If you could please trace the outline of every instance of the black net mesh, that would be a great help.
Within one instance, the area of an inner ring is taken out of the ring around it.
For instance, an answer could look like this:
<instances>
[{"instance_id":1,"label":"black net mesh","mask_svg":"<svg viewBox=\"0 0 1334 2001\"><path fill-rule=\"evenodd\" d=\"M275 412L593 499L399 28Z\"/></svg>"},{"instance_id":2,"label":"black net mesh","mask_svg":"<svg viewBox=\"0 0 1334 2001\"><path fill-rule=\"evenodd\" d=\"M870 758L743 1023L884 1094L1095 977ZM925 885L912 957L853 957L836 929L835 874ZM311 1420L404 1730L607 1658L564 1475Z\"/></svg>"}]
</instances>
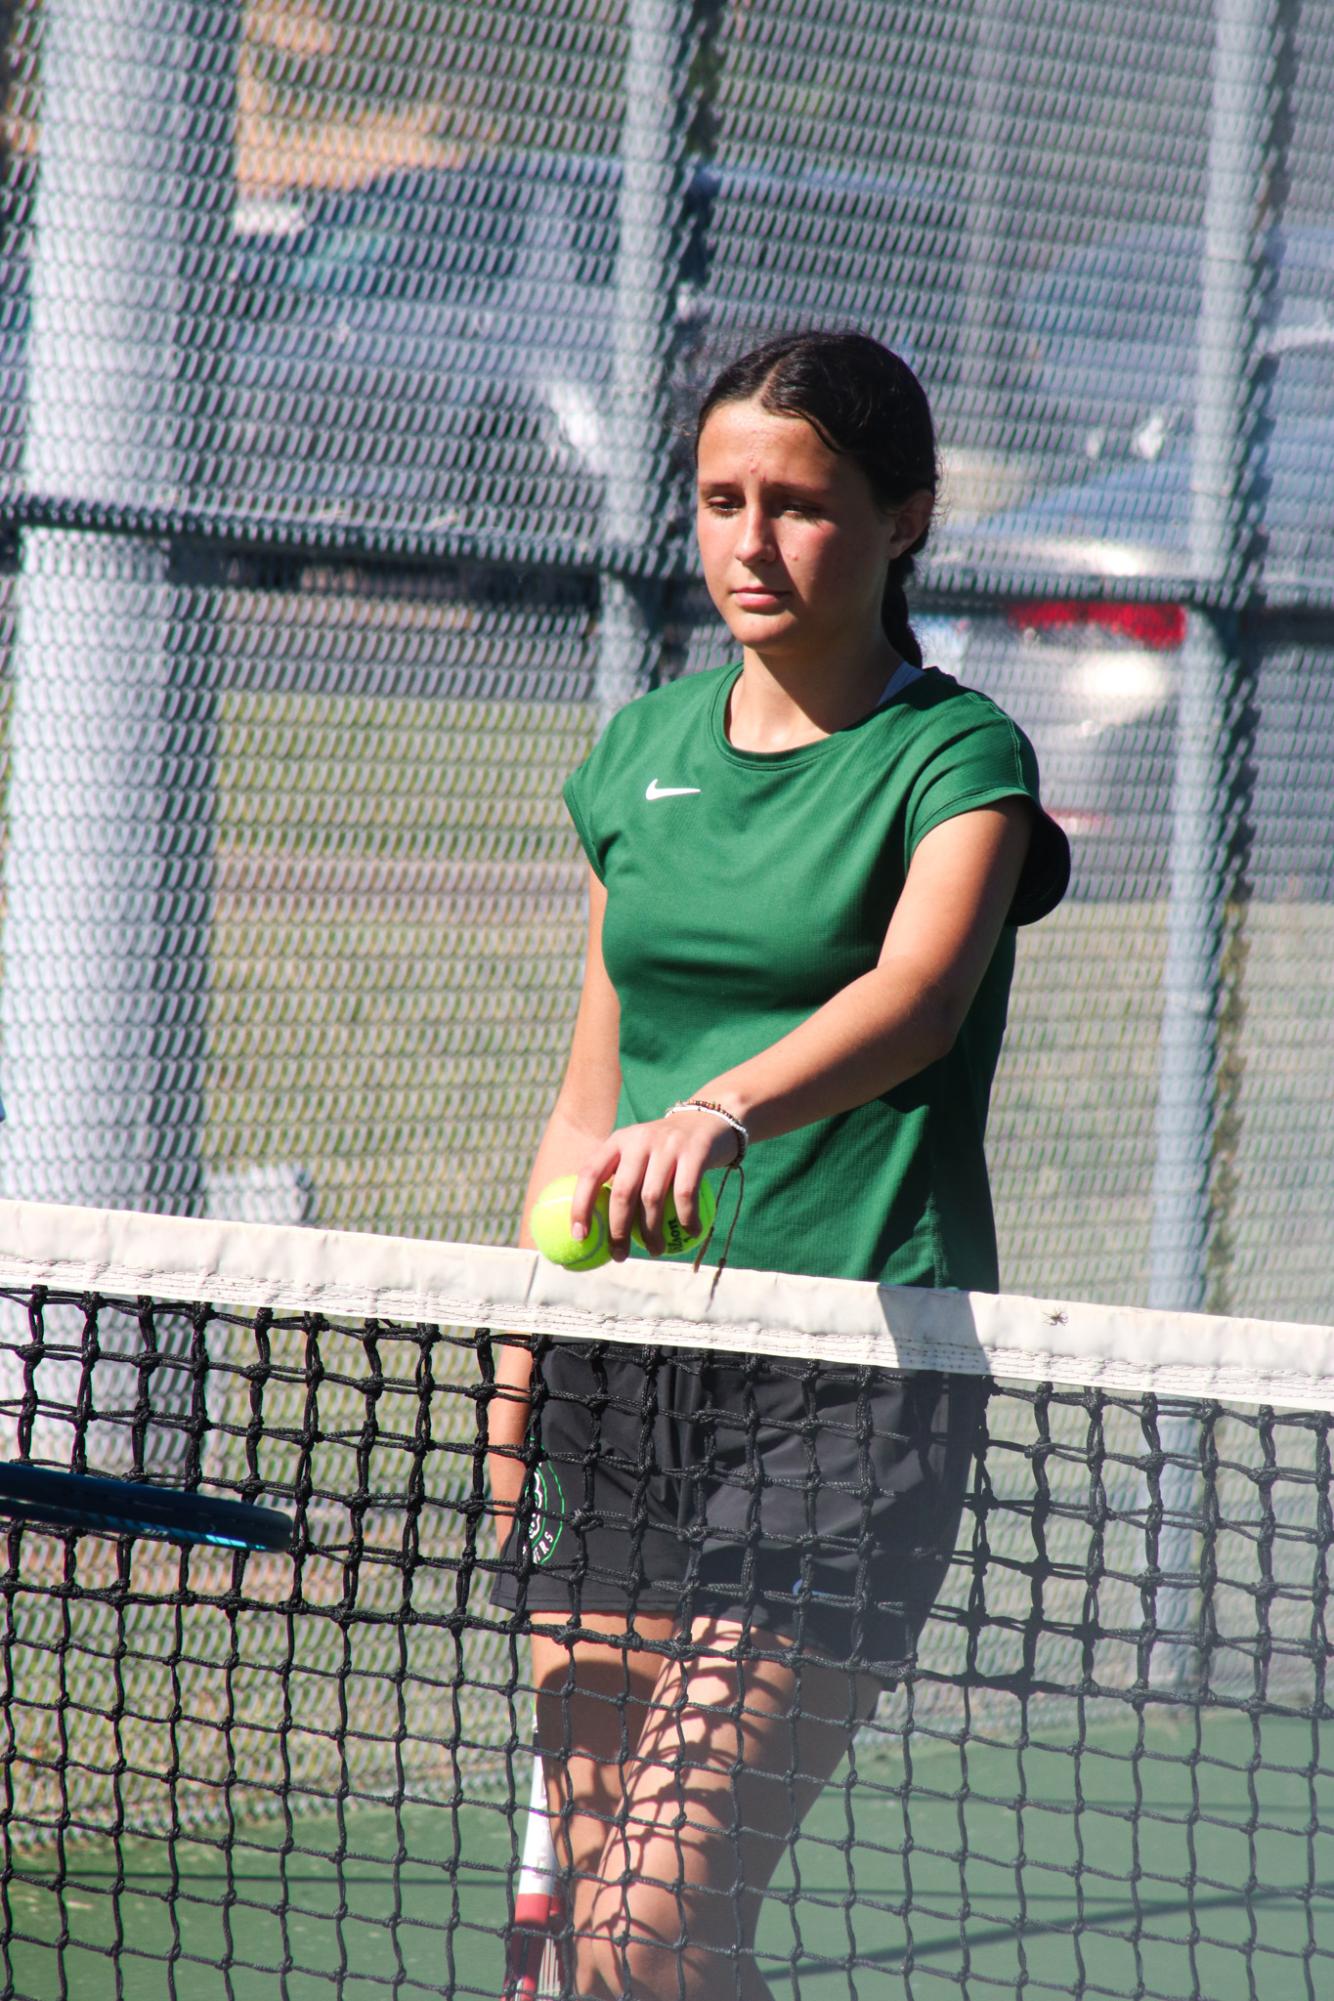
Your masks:
<instances>
[{"instance_id":1,"label":"black net mesh","mask_svg":"<svg viewBox=\"0 0 1334 2001\"><path fill-rule=\"evenodd\" d=\"M997 696L1031 735L1075 861L1063 911L1025 936L989 1140L1008 1287L1316 1320L1328 1311L1334 697L1334 237L1328 218L1334 13L1314 0L1112 0L1016 9L1000 0L493 0L9 0L0 17L0 747L3 849L0 1190L46 1200L512 1243L528 1170L564 1064L580 973L585 872L559 787L621 702L731 654L695 577L688 472L690 415L715 363L781 325L861 325L907 354L929 389L944 449L941 507L912 597L926 659ZM532 1606L493 1607L494 1539L474 1446L495 1350L488 1337L60 1301L10 1329L16 1450L40 1460L284 1501L299 1521L291 1558L11 1532L1 1762L11 1845L0 1883L8 1992L38 1996L496 1993L528 1797ZM761 1958L776 1992L1051 1992L1314 1996L1330 1984L1323 1683L1328 1420L1054 1388L993 1397L986 1454L916 1667L814 1809L761 1926Z\"/></svg>"},{"instance_id":2,"label":"black net mesh","mask_svg":"<svg viewBox=\"0 0 1334 2001\"><path fill-rule=\"evenodd\" d=\"M293 1517L290 1556L7 1524L0 1584L0 1745L5 1837L0 1947L6 1994L46 1996L501 1996L519 1914L536 1686L559 1854L567 1991L622 1992L750 1994L742 1970L754 1912L735 1882L799 1815L757 1924L755 1959L775 1996L850 1997L891 1984L913 1994L1321 1995L1329 1988L1328 1415L1068 1385L983 1386L981 1379L834 1367L819 1354L741 1355L185 1305L60 1291L6 1292L5 1387L21 1453L44 1464L261 1502ZM482 1457L504 1414L497 1378L519 1347L536 1357L519 1538L500 1556ZM668 1470L712 1499L676 1534ZM602 1781L591 1801L564 1777L591 1751ZM857 1670L868 1663L890 1682L878 1701ZM571 1651L603 1635L595 1673Z\"/></svg>"}]
</instances>

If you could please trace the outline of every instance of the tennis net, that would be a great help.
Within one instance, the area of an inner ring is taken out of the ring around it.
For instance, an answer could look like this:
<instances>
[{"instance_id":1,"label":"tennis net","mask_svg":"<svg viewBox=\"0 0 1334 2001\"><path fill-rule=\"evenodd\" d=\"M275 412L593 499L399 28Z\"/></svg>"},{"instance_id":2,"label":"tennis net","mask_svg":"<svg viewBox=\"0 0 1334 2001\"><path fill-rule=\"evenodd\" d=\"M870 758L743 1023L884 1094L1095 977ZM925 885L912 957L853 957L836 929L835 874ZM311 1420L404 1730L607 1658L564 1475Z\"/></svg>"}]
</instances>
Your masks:
<instances>
[{"instance_id":1,"label":"tennis net","mask_svg":"<svg viewBox=\"0 0 1334 2001\"><path fill-rule=\"evenodd\" d=\"M606 1993L748 1995L744 1938L683 1916L675 1981L634 1973L633 1953L578 1959L580 1864L557 1881L546 1988L515 1970L542 1951L523 1862L533 1778L534 1628L558 1651L599 1632L622 1673L601 1685L603 1767L625 1773L644 1721L626 1664L646 1650L665 1671L698 1664L702 1613L743 1598L735 1657L825 1676L877 1664L888 1684L779 1860L754 1936L754 1963L775 1996L960 1995L1319 1996L1334 1989L1334 1792L1326 1683L1334 1330L634 1262L575 1277L518 1251L0 1203L0 1376L11 1461L106 1478L170 1494L220 1497L290 1517L291 1548L254 1547L44 1522L9 1505L0 1588L0 1958L4 1995L309 2001L572 1992L592 1964ZM877 1471L873 1386L932 1371L980 1424L952 1555L912 1655L892 1660L890 1603L862 1560L869 1511L894 1489ZM688 1392L695 1439L717 1447L736 1506L708 1543L697 1534L701 1488L679 1514L680 1578L661 1522L632 1642L609 1621L602 1550L585 1530L608 1506L593 1477L614 1461L634 1520ZM505 1356L536 1354L525 1556L501 1561L482 1448L505 1400ZM856 1588L843 1624L802 1623L821 1596L807 1531L830 1493ZM557 1844L576 1837L555 1769L571 1750L569 1681L544 1681ZM567 1609L556 1613L535 1585L553 1526L574 1536ZM541 1410L567 1396L586 1440L565 1459L537 1442ZM816 1790L795 1749L773 1799ZM786 1417L758 1409L760 1379L785 1385Z\"/></svg>"}]
</instances>

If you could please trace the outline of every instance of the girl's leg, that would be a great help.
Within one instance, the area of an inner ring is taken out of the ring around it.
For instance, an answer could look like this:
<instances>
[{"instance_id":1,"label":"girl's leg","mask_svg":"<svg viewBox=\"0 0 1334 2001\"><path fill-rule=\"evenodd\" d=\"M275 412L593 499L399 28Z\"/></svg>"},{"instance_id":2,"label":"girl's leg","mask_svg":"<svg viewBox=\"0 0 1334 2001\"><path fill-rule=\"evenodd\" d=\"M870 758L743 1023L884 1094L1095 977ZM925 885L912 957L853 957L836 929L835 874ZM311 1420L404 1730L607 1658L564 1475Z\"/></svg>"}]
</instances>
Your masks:
<instances>
[{"instance_id":1,"label":"girl's leg","mask_svg":"<svg viewBox=\"0 0 1334 2001\"><path fill-rule=\"evenodd\" d=\"M595 1817L584 1817L574 1902L575 1992L596 2001L765 2001L771 1994L752 1957L762 1895L802 1819L847 1751L853 1733L874 1707L880 1684L872 1677L785 1659L747 1656L742 1622L715 1618L694 1622L688 1659L663 1659L648 1703L634 1705L640 1722L619 1771L619 1803L604 1780ZM782 1644L760 1632L754 1636L772 1657ZM595 1824L604 1837L595 1859L591 1837Z\"/></svg>"},{"instance_id":2,"label":"girl's leg","mask_svg":"<svg viewBox=\"0 0 1334 2001\"><path fill-rule=\"evenodd\" d=\"M601 1852L621 1813L623 1776L639 1745L664 1663L663 1649L678 1631L671 1616L637 1614L632 1621L611 1612L589 1611L583 1617L596 1631L634 1637L625 1641L560 1643L534 1632L532 1650L539 1741L543 1754L552 1829L559 1864L567 1879L567 1895L576 1909L586 1900L584 1887L596 1881Z\"/></svg>"}]
</instances>

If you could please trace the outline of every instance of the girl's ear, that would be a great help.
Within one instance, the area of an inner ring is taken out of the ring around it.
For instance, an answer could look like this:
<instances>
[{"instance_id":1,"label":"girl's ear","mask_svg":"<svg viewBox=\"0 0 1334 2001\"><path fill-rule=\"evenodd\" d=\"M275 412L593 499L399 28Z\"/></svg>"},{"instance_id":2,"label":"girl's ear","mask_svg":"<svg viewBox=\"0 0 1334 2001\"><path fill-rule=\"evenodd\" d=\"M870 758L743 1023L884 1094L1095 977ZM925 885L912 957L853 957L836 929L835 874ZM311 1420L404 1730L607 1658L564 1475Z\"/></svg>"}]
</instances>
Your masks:
<instances>
[{"instance_id":1,"label":"girl's ear","mask_svg":"<svg viewBox=\"0 0 1334 2001\"><path fill-rule=\"evenodd\" d=\"M934 511L935 495L930 489L924 488L916 491L895 509L892 520L893 536L890 548L891 560L914 548L926 533Z\"/></svg>"}]
</instances>

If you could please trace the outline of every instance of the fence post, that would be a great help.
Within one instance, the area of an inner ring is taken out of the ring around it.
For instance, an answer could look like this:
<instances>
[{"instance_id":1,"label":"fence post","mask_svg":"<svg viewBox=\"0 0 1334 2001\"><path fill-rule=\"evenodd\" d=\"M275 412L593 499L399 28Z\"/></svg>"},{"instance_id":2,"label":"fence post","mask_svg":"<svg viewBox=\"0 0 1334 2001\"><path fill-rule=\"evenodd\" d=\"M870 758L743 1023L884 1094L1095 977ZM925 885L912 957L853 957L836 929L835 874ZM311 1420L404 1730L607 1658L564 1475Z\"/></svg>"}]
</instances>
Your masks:
<instances>
[{"instance_id":1,"label":"fence post","mask_svg":"<svg viewBox=\"0 0 1334 2001\"><path fill-rule=\"evenodd\" d=\"M1238 888L1238 831L1246 816L1249 688L1241 616L1258 583L1256 525L1263 513L1268 375L1264 323L1274 287L1272 226L1279 221L1288 117L1290 12L1285 0L1217 0L1209 134L1191 491L1190 567L1202 604L1191 612L1183 651L1177 721L1150 1260L1150 1304L1175 1312L1205 1309L1217 1140L1223 955L1229 902ZM1158 1539L1158 1569L1169 1580L1155 1593L1155 1623L1170 1636L1155 1645L1152 1672L1158 1686L1187 1684L1198 1671L1195 1502L1200 1426L1187 1415L1160 1424L1162 1525Z\"/></svg>"},{"instance_id":2,"label":"fence post","mask_svg":"<svg viewBox=\"0 0 1334 2001\"><path fill-rule=\"evenodd\" d=\"M609 445L603 537L604 561L596 695L599 730L621 706L647 690L655 680L661 639L664 555L671 484L671 369L684 230L690 100L689 73L695 39L696 9L693 0L631 0L621 150Z\"/></svg>"},{"instance_id":3,"label":"fence post","mask_svg":"<svg viewBox=\"0 0 1334 2001\"><path fill-rule=\"evenodd\" d=\"M959 363L964 434L972 450L1003 459L1014 422L1014 341L1010 293L1016 213L1015 130L1025 15L1002 0L975 0L967 130L968 192L963 248Z\"/></svg>"},{"instance_id":4,"label":"fence post","mask_svg":"<svg viewBox=\"0 0 1334 2001\"><path fill-rule=\"evenodd\" d=\"M198 595L182 584L163 536L134 530L135 509L168 510L198 499L210 473L196 428L210 387L211 335L224 318L238 6L153 0L47 0L43 31L44 111L32 257L24 484L39 499L125 510L123 533L42 527L23 536L15 651L0 1068L10 1121L0 1142L0 1184L8 1196L189 1211L198 1192L211 831L212 716Z\"/></svg>"}]
</instances>

